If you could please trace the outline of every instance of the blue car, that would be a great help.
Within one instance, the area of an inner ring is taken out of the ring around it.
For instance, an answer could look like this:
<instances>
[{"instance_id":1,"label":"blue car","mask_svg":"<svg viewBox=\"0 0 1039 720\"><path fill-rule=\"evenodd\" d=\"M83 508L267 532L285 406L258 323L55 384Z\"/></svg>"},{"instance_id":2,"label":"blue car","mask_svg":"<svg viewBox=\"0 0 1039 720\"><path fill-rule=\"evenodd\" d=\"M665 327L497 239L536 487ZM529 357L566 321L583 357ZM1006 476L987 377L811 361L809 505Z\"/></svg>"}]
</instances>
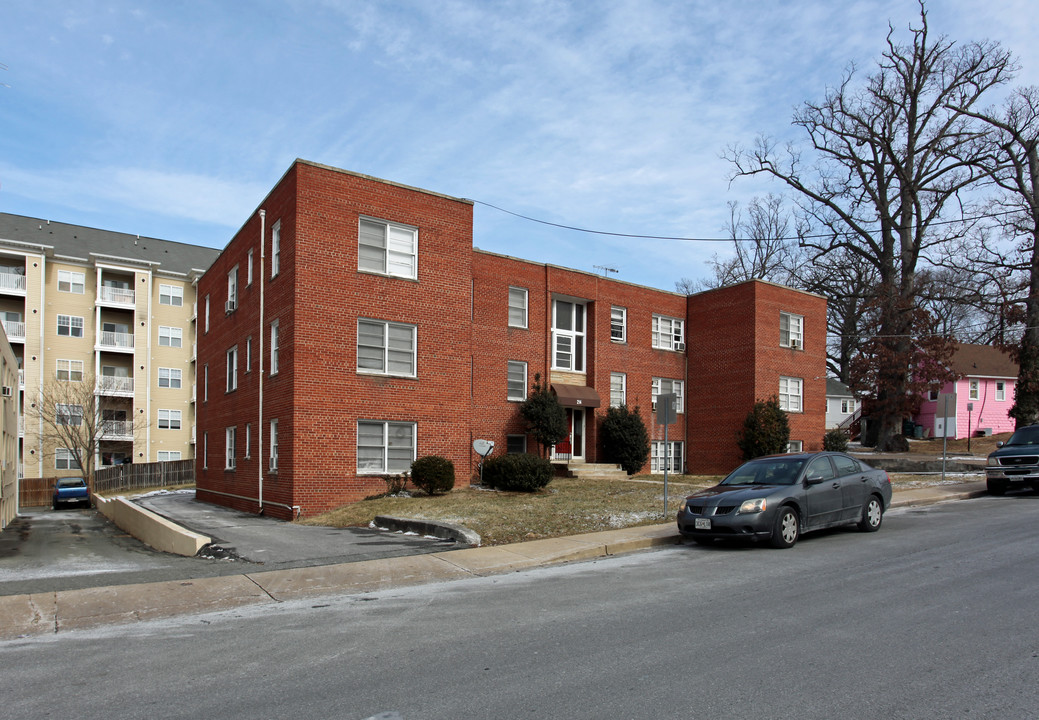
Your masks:
<instances>
[{"instance_id":1,"label":"blue car","mask_svg":"<svg viewBox=\"0 0 1039 720\"><path fill-rule=\"evenodd\" d=\"M84 477L76 477L63 477L56 480L53 493L53 507L56 511L61 506L73 504L81 504L90 507L90 491Z\"/></svg>"},{"instance_id":2,"label":"blue car","mask_svg":"<svg viewBox=\"0 0 1039 720\"><path fill-rule=\"evenodd\" d=\"M689 496L682 502L677 518L679 532L698 543L705 544L721 539L743 539L768 542L775 548L790 548L806 532L844 525L856 525L861 531L872 532L878 530L893 495L888 474L844 453L819 452L777 455L754 459L740 466L717 485Z\"/></svg>"}]
</instances>

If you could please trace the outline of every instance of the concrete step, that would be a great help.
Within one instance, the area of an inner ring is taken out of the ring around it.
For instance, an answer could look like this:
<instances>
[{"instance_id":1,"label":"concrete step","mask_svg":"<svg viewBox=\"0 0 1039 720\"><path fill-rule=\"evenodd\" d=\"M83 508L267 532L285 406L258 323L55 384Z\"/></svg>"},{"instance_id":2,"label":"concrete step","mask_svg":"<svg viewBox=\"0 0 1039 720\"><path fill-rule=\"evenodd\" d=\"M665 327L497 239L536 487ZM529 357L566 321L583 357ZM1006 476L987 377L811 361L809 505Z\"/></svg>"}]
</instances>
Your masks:
<instances>
[{"instance_id":1,"label":"concrete step","mask_svg":"<svg viewBox=\"0 0 1039 720\"><path fill-rule=\"evenodd\" d=\"M581 463L568 465L568 476L580 479L628 479L628 474L617 465L597 463Z\"/></svg>"}]
</instances>

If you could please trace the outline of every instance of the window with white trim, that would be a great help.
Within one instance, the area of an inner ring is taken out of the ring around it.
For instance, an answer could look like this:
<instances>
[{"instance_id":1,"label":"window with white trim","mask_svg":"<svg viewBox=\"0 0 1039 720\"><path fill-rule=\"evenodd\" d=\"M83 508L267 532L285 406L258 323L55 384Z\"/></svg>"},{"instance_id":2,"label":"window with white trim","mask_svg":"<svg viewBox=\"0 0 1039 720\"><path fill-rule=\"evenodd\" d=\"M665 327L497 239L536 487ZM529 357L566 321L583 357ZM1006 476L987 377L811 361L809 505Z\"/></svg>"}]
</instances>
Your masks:
<instances>
[{"instance_id":1,"label":"window with white trim","mask_svg":"<svg viewBox=\"0 0 1039 720\"><path fill-rule=\"evenodd\" d=\"M788 442L786 452L789 453L801 453L803 448L803 441L799 440L790 440Z\"/></svg>"},{"instance_id":2,"label":"window with white trim","mask_svg":"<svg viewBox=\"0 0 1039 720\"><path fill-rule=\"evenodd\" d=\"M968 400L980 400L980 381L976 379L968 380Z\"/></svg>"},{"instance_id":3,"label":"window with white trim","mask_svg":"<svg viewBox=\"0 0 1039 720\"><path fill-rule=\"evenodd\" d=\"M780 377L779 384L779 392L778 396L780 408L785 411L790 412L802 412L802 391L803 381L801 378L785 377Z\"/></svg>"},{"instance_id":4,"label":"window with white trim","mask_svg":"<svg viewBox=\"0 0 1039 720\"><path fill-rule=\"evenodd\" d=\"M227 279L227 300L225 306L225 312L230 312L237 309L238 301L238 266L236 265L228 272Z\"/></svg>"},{"instance_id":5,"label":"window with white trim","mask_svg":"<svg viewBox=\"0 0 1039 720\"><path fill-rule=\"evenodd\" d=\"M176 306L178 307L183 305L183 288L179 286L163 284L159 284L159 305Z\"/></svg>"},{"instance_id":6,"label":"window with white trim","mask_svg":"<svg viewBox=\"0 0 1039 720\"><path fill-rule=\"evenodd\" d=\"M385 221L361 217L359 223L358 270L414 279L417 275L417 255L418 231L414 228Z\"/></svg>"},{"instance_id":7,"label":"window with white trim","mask_svg":"<svg viewBox=\"0 0 1039 720\"><path fill-rule=\"evenodd\" d=\"M278 457L279 459L278 448L279 439L278 430L278 419L271 419L269 426L269 471L273 472L278 470Z\"/></svg>"},{"instance_id":8,"label":"window with white trim","mask_svg":"<svg viewBox=\"0 0 1039 720\"><path fill-rule=\"evenodd\" d=\"M276 375L279 371L279 345L280 339L279 320L273 320L270 326L270 364L269 375Z\"/></svg>"},{"instance_id":9,"label":"window with white trim","mask_svg":"<svg viewBox=\"0 0 1039 720\"><path fill-rule=\"evenodd\" d=\"M236 427L233 426L225 428L225 469L230 470L235 470L236 446Z\"/></svg>"},{"instance_id":10,"label":"window with white trim","mask_svg":"<svg viewBox=\"0 0 1039 720\"><path fill-rule=\"evenodd\" d=\"M612 342L622 343L626 342L626 320L627 308L616 306L611 306L611 322L610 329Z\"/></svg>"},{"instance_id":11,"label":"window with white trim","mask_svg":"<svg viewBox=\"0 0 1039 720\"><path fill-rule=\"evenodd\" d=\"M158 409L158 429L181 429L182 414L182 410Z\"/></svg>"},{"instance_id":12,"label":"window with white trim","mask_svg":"<svg viewBox=\"0 0 1039 720\"><path fill-rule=\"evenodd\" d=\"M527 374L527 363L520 361L508 361L507 368L507 401L524 401L526 398Z\"/></svg>"},{"instance_id":13,"label":"window with white trim","mask_svg":"<svg viewBox=\"0 0 1039 720\"><path fill-rule=\"evenodd\" d=\"M79 382L83 381L84 365L83 360L57 359L56 375L57 380Z\"/></svg>"},{"instance_id":14,"label":"window with white trim","mask_svg":"<svg viewBox=\"0 0 1039 720\"><path fill-rule=\"evenodd\" d=\"M856 400L852 399L841 399L841 414L851 414L855 412L856 408Z\"/></svg>"},{"instance_id":15,"label":"window with white trim","mask_svg":"<svg viewBox=\"0 0 1039 720\"><path fill-rule=\"evenodd\" d=\"M663 378L652 378L652 383L651 394L654 411L655 410L658 396L664 394L670 394L672 393L676 395L676 404L675 413L684 413L684 381L680 380Z\"/></svg>"},{"instance_id":16,"label":"window with white trim","mask_svg":"<svg viewBox=\"0 0 1039 720\"><path fill-rule=\"evenodd\" d=\"M62 315L57 316L57 336L80 338L84 337L84 318L76 316Z\"/></svg>"},{"instance_id":17,"label":"window with white trim","mask_svg":"<svg viewBox=\"0 0 1039 720\"><path fill-rule=\"evenodd\" d=\"M202 455L203 469L208 469L208 432L203 432L203 453Z\"/></svg>"},{"instance_id":18,"label":"window with white trim","mask_svg":"<svg viewBox=\"0 0 1039 720\"><path fill-rule=\"evenodd\" d=\"M277 276L280 271L280 220L272 224L271 255L271 278Z\"/></svg>"},{"instance_id":19,"label":"window with white trim","mask_svg":"<svg viewBox=\"0 0 1039 720\"><path fill-rule=\"evenodd\" d=\"M585 372L585 327L586 307L584 303L558 299L553 301L552 345L553 349L552 369L580 372Z\"/></svg>"},{"instance_id":20,"label":"window with white trim","mask_svg":"<svg viewBox=\"0 0 1039 720\"><path fill-rule=\"evenodd\" d=\"M666 443L662 442L651 442L651 473L663 473L666 462L669 473L682 473L684 469L684 443L679 441Z\"/></svg>"},{"instance_id":21,"label":"window with white trim","mask_svg":"<svg viewBox=\"0 0 1039 720\"><path fill-rule=\"evenodd\" d=\"M527 328L528 324L528 289L517 287L509 287L508 306L508 323L509 327Z\"/></svg>"},{"instance_id":22,"label":"window with white trim","mask_svg":"<svg viewBox=\"0 0 1039 720\"><path fill-rule=\"evenodd\" d=\"M231 392L237 389L238 359L238 346L234 346L226 352L226 392Z\"/></svg>"},{"instance_id":23,"label":"window with white trim","mask_svg":"<svg viewBox=\"0 0 1039 720\"><path fill-rule=\"evenodd\" d=\"M626 373L615 373L611 373L610 396L610 407L619 407L626 404Z\"/></svg>"},{"instance_id":24,"label":"window with white trim","mask_svg":"<svg viewBox=\"0 0 1039 720\"><path fill-rule=\"evenodd\" d=\"M62 270L58 270L58 291L79 294L84 294L85 290L85 273Z\"/></svg>"},{"instance_id":25,"label":"window with white trim","mask_svg":"<svg viewBox=\"0 0 1039 720\"><path fill-rule=\"evenodd\" d=\"M251 335L246 340L246 344L244 361L243 372L247 374L251 371Z\"/></svg>"},{"instance_id":26,"label":"window with white trim","mask_svg":"<svg viewBox=\"0 0 1039 720\"><path fill-rule=\"evenodd\" d=\"M401 473L409 470L415 458L415 423L403 422L361 421L357 422L357 472L361 474Z\"/></svg>"},{"instance_id":27,"label":"window with white trim","mask_svg":"<svg viewBox=\"0 0 1039 720\"><path fill-rule=\"evenodd\" d=\"M506 454L525 454L527 451L527 439L526 435L507 435Z\"/></svg>"},{"instance_id":28,"label":"window with white trim","mask_svg":"<svg viewBox=\"0 0 1039 720\"><path fill-rule=\"evenodd\" d=\"M208 402L208 391L209 371L209 367L207 363L203 367L203 402Z\"/></svg>"},{"instance_id":29,"label":"window with white trim","mask_svg":"<svg viewBox=\"0 0 1039 720\"><path fill-rule=\"evenodd\" d=\"M414 377L416 373L416 326L406 324L366 319L358 319L357 352L357 371L361 373L396 375Z\"/></svg>"},{"instance_id":30,"label":"window with white trim","mask_svg":"<svg viewBox=\"0 0 1039 720\"><path fill-rule=\"evenodd\" d=\"M684 351L684 320L676 318L658 315L652 315L652 348L676 351Z\"/></svg>"},{"instance_id":31,"label":"window with white trim","mask_svg":"<svg viewBox=\"0 0 1039 720\"><path fill-rule=\"evenodd\" d=\"M178 368L168 368L160 367L158 370L158 388L178 389L182 387L182 370Z\"/></svg>"},{"instance_id":32,"label":"window with white trim","mask_svg":"<svg viewBox=\"0 0 1039 720\"><path fill-rule=\"evenodd\" d=\"M157 451L157 462L165 462L178 461L182 459L181 455L181 451Z\"/></svg>"},{"instance_id":33,"label":"window with white trim","mask_svg":"<svg viewBox=\"0 0 1039 720\"><path fill-rule=\"evenodd\" d=\"M169 347L178 348L182 347L183 329L178 327L163 326L159 326L158 333L158 343L160 347Z\"/></svg>"},{"instance_id":34,"label":"window with white trim","mask_svg":"<svg viewBox=\"0 0 1039 720\"><path fill-rule=\"evenodd\" d=\"M80 404L59 404L56 404L56 420L57 424L65 426L81 426L83 422L83 406Z\"/></svg>"},{"instance_id":35,"label":"window with white trim","mask_svg":"<svg viewBox=\"0 0 1039 720\"><path fill-rule=\"evenodd\" d=\"M75 455L70 449L64 448L55 448L55 469L62 470L77 470L81 469Z\"/></svg>"},{"instance_id":36,"label":"window with white trim","mask_svg":"<svg viewBox=\"0 0 1039 720\"><path fill-rule=\"evenodd\" d=\"M253 281L253 263L254 251L250 248L247 253L247 270L246 275L247 283L247 287L252 285Z\"/></svg>"},{"instance_id":37,"label":"window with white trim","mask_svg":"<svg viewBox=\"0 0 1039 720\"><path fill-rule=\"evenodd\" d=\"M928 401L937 401L939 398L940 390L928 390Z\"/></svg>"},{"instance_id":38,"label":"window with white trim","mask_svg":"<svg viewBox=\"0 0 1039 720\"><path fill-rule=\"evenodd\" d=\"M246 423L244 437L243 457L248 460L251 456L251 423Z\"/></svg>"},{"instance_id":39,"label":"window with white trim","mask_svg":"<svg viewBox=\"0 0 1039 720\"><path fill-rule=\"evenodd\" d=\"M798 349L803 349L803 316L785 312L780 312L780 346Z\"/></svg>"},{"instance_id":40,"label":"window with white trim","mask_svg":"<svg viewBox=\"0 0 1039 720\"><path fill-rule=\"evenodd\" d=\"M210 297L207 293L204 300L204 332L208 334L210 327Z\"/></svg>"},{"instance_id":41,"label":"window with white trim","mask_svg":"<svg viewBox=\"0 0 1039 720\"><path fill-rule=\"evenodd\" d=\"M996 381L995 386L995 401L1006 401L1006 383L1003 381Z\"/></svg>"}]
</instances>

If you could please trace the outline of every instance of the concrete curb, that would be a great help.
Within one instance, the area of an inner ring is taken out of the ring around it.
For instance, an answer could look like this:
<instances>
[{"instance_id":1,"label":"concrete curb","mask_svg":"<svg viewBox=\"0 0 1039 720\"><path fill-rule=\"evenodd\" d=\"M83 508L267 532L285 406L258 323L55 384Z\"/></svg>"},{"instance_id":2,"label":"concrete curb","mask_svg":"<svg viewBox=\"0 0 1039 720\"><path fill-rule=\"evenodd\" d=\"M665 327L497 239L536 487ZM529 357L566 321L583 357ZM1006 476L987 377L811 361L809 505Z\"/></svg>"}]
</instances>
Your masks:
<instances>
[{"instance_id":1,"label":"concrete curb","mask_svg":"<svg viewBox=\"0 0 1039 720\"><path fill-rule=\"evenodd\" d=\"M109 498L94 494L96 508L117 526L154 549L184 556L193 557L205 546L212 542L211 538L188 530L165 518L121 497Z\"/></svg>"},{"instance_id":2,"label":"concrete curb","mask_svg":"<svg viewBox=\"0 0 1039 720\"><path fill-rule=\"evenodd\" d=\"M316 595L369 593L399 587L499 574L531 568L619 555L683 542L673 522L497 546L467 548L429 554L190 580L107 587L15 596L0 596L0 641L113 624L120 624L269 603ZM984 482L897 491L890 507L911 507L986 495Z\"/></svg>"},{"instance_id":3,"label":"concrete curb","mask_svg":"<svg viewBox=\"0 0 1039 720\"><path fill-rule=\"evenodd\" d=\"M456 524L419 518L409 518L379 515L374 518L373 525L379 528L397 532L412 533L449 540L473 547L478 547L482 544L480 535L468 528Z\"/></svg>"}]
</instances>

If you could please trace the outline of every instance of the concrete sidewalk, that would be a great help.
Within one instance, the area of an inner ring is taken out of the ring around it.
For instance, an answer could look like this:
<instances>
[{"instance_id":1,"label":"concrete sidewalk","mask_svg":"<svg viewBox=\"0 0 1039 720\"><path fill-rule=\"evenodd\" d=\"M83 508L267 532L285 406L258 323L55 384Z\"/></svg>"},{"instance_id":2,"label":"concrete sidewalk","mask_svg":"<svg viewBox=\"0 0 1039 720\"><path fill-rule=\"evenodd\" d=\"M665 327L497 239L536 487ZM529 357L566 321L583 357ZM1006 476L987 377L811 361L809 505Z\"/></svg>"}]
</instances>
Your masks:
<instances>
[{"instance_id":1,"label":"concrete sidewalk","mask_svg":"<svg viewBox=\"0 0 1039 720\"><path fill-rule=\"evenodd\" d=\"M462 549L419 555L179 581L101 587L46 593L0 597L0 641L117 623L130 623L194 613L217 611L247 605L274 603L304 596L336 593L348 595L469 577L491 575L529 568L628 553L681 542L674 522L498 546ZM985 495L985 482L976 482L896 491L891 507L906 507Z\"/></svg>"}]
</instances>

